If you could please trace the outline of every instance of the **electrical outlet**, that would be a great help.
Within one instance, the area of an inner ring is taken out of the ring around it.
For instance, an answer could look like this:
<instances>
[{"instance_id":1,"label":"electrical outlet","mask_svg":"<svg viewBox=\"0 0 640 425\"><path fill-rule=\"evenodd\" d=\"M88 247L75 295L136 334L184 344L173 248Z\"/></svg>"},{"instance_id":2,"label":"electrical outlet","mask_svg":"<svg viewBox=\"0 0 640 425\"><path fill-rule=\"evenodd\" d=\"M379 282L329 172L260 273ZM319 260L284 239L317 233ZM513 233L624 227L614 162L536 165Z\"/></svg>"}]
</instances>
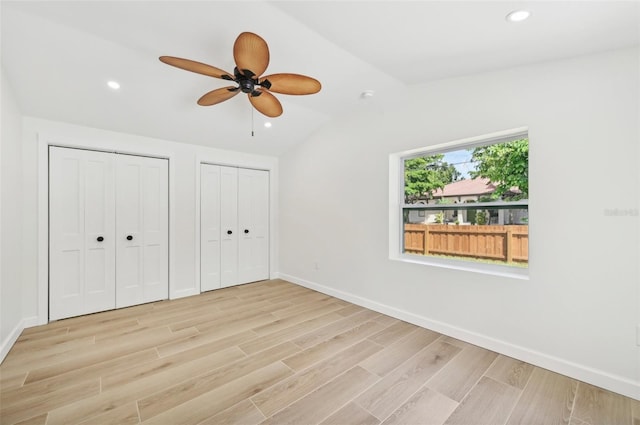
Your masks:
<instances>
[{"instance_id":1,"label":"electrical outlet","mask_svg":"<svg viewBox=\"0 0 640 425\"><path fill-rule=\"evenodd\" d=\"M313 263L314 265L314 270L319 270L320 266L319 268L319 264L317 261Z\"/></svg>"},{"instance_id":2,"label":"electrical outlet","mask_svg":"<svg viewBox=\"0 0 640 425\"><path fill-rule=\"evenodd\" d=\"M636 342L637 346L640 346L640 324L638 324L636 328Z\"/></svg>"}]
</instances>

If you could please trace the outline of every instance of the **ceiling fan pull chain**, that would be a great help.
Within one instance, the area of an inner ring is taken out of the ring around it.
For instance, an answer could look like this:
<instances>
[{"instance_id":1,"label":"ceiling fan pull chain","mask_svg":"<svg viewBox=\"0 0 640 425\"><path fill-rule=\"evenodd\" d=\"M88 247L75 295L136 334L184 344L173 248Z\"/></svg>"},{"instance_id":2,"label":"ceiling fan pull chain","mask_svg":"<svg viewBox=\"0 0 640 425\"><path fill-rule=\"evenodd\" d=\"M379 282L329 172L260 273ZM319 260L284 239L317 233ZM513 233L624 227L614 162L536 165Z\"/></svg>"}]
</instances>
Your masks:
<instances>
[{"instance_id":1,"label":"ceiling fan pull chain","mask_svg":"<svg viewBox=\"0 0 640 425\"><path fill-rule=\"evenodd\" d=\"M251 108L251 136L254 137L254 108Z\"/></svg>"}]
</instances>

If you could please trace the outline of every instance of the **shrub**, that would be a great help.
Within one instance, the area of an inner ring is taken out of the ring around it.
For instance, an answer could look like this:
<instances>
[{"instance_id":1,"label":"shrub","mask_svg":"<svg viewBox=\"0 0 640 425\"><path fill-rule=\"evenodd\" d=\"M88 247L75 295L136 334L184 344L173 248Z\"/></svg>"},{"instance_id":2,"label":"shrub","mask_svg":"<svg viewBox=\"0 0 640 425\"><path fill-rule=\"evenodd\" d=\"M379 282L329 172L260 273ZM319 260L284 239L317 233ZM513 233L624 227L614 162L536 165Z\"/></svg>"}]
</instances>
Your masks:
<instances>
[{"instance_id":1,"label":"shrub","mask_svg":"<svg viewBox=\"0 0 640 425\"><path fill-rule=\"evenodd\" d=\"M477 210L476 215L476 221L478 225L486 225L487 223L487 212L482 210Z\"/></svg>"}]
</instances>

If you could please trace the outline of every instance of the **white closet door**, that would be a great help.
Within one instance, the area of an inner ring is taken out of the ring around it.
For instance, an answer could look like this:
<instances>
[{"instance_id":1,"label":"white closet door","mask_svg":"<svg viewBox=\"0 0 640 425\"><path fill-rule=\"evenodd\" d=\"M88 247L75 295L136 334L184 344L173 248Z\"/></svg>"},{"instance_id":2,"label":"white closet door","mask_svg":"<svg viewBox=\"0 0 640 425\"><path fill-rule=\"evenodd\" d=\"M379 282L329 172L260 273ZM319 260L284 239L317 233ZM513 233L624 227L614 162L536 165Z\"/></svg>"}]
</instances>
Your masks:
<instances>
[{"instance_id":1,"label":"white closet door","mask_svg":"<svg viewBox=\"0 0 640 425\"><path fill-rule=\"evenodd\" d=\"M111 309L115 308L115 248L113 164L113 156L107 153L56 147L49 147L49 233L50 247L49 296L50 302L49 319L54 320Z\"/></svg>"},{"instance_id":2,"label":"white closet door","mask_svg":"<svg viewBox=\"0 0 640 425\"><path fill-rule=\"evenodd\" d=\"M220 259L221 287L226 287L238 284L238 174L238 169L233 167L220 166L220 226L221 230Z\"/></svg>"},{"instance_id":3,"label":"white closet door","mask_svg":"<svg viewBox=\"0 0 640 425\"><path fill-rule=\"evenodd\" d=\"M269 278L269 172L260 170L239 169L238 184L238 217L239 221L238 264L238 284L252 282Z\"/></svg>"},{"instance_id":4,"label":"white closet door","mask_svg":"<svg viewBox=\"0 0 640 425\"><path fill-rule=\"evenodd\" d=\"M221 282L220 268L221 238L220 220L221 216L220 211L220 183L221 171L219 166L206 164L201 164L201 192L200 196L201 202L201 254L200 261L201 291L206 291L220 288Z\"/></svg>"},{"instance_id":5,"label":"white closet door","mask_svg":"<svg viewBox=\"0 0 640 425\"><path fill-rule=\"evenodd\" d=\"M116 162L116 307L119 308L168 298L168 160L127 155L117 155Z\"/></svg>"}]
</instances>

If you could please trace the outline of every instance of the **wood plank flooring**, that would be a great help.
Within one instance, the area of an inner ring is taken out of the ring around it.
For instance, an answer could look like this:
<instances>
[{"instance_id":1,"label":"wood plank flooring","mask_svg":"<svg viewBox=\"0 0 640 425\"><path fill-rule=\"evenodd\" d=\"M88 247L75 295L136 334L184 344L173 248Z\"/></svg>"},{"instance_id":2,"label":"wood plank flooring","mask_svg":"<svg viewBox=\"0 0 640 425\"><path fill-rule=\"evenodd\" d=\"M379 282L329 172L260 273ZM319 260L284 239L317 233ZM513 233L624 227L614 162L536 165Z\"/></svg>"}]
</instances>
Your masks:
<instances>
[{"instance_id":1,"label":"wood plank flooring","mask_svg":"<svg viewBox=\"0 0 640 425\"><path fill-rule=\"evenodd\" d=\"M351 424L472 425L558 424L577 425L640 425L639 402L363 308L279 279L218 290L179 300L161 302L64 320L25 330L0 367L0 424L44 425L161 424L244 424L347 425Z\"/></svg>"}]
</instances>

